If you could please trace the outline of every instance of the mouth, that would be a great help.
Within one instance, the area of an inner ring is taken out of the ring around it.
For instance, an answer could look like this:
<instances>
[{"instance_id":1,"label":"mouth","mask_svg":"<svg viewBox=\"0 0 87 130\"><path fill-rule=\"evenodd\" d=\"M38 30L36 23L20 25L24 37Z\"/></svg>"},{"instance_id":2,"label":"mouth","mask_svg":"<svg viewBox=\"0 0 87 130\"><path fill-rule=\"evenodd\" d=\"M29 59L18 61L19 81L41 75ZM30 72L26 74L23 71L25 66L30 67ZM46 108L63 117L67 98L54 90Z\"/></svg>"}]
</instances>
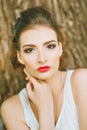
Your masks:
<instances>
[{"instance_id":1,"label":"mouth","mask_svg":"<svg viewBox=\"0 0 87 130\"><path fill-rule=\"evenodd\" d=\"M49 66L42 66L44 67L40 67L36 70L40 72L45 72L49 71L51 67Z\"/></svg>"}]
</instances>

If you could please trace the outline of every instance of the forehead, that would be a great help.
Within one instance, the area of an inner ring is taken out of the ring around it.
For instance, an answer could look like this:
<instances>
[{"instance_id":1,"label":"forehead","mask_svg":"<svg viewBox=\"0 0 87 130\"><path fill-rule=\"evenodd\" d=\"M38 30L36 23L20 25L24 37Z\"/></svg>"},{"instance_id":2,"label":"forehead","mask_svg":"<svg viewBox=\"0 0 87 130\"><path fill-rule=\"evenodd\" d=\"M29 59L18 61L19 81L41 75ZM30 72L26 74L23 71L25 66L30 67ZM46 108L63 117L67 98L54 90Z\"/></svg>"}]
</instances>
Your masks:
<instances>
[{"instance_id":1,"label":"forehead","mask_svg":"<svg viewBox=\"0 0 87 130\"><path fill-rule=\"evenodd\" d=\"M34 43L32 44L37 43L42 43L52 40L56 40L57 42L57 36L56 32L52 29L48 27L39 26L34 28L28 29L26 30L21 33L19 40L22 45L25 44L29 44L29 43L31 44Z\"/></svg>"}]
</instances>

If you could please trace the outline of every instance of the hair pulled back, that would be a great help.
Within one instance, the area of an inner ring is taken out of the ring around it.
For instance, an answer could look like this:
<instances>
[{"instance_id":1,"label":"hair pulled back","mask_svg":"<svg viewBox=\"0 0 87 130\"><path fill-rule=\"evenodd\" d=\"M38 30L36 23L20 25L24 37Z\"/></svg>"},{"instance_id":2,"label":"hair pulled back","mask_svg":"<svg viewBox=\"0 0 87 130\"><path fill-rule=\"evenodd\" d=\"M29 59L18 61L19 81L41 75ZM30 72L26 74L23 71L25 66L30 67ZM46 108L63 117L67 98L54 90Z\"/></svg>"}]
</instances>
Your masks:
<instances>
[{"instance_id":1,"label":"hair pulled back","mask_svg":"<svg viewBox=\"0 0 87 130\"><path fill-rule=\"evenodd\" d=\"M31 8L30 8L22 12L21 11L20 17L16 20L15 29L15 36L13 41L15 42L17 49L18 49L20 48L19 41L20 34L25 30L35 27L37 25L47 26L51 28L57 33L58 33L58 26L55 19L52 15L48 10L48 9L45 8L41 6L36 6Z\"/></svg>"}]
</instances>

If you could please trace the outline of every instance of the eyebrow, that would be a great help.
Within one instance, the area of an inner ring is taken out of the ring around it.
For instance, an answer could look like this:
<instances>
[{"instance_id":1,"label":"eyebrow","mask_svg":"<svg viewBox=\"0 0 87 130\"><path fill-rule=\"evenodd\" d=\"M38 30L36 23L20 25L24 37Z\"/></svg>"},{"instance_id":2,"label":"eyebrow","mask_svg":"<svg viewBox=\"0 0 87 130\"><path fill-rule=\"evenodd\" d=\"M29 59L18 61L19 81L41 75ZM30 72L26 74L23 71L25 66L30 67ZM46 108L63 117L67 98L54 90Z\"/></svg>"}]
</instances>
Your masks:
<instances>
[{"instance_id":1,"label":"eyebrow","mask_svg":"<svg viewBox=\"0 0 87 130\"><path fill-rule=\"evenodd\" d=\"M27 44L22 46L24 47L22 48L30 46L32 47L36 47L36 45L32 44ZM45 44L43 45L46 45L50 43L51 42L58 42L55 40L51 40L43 43Z\"/></svg>"}]
</instances>

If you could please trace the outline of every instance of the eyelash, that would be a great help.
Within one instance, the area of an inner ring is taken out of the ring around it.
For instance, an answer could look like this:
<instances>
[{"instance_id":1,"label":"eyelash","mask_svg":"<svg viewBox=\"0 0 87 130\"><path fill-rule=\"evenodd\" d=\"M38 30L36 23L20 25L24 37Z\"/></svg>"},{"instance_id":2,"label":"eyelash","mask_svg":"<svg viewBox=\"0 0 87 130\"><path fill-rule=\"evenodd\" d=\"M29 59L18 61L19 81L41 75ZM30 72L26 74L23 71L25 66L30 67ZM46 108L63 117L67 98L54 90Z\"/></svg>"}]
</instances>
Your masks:
<instances>
[{"instance_id":1,"label":"eyelash","mask_svg":"<svg viewBox=\"0 0 87 130\"><path fill-rule=\"evenodd\" d=\"M47 48L52 49L53 49L57 46L54 44L49 44L47 47Z\"/></svg>"},{"instance_id":2,"label":"eyelash","mask_svg":"<svg viewBox=\"0 0 87 130\"><path fill-rule=\"evenodd\" d=\"M31 48L28 48L23 51L26 53L30 53L35 49Z\"/></svg>"},{"instance_id":3,"label":"eyelash","mask_svg":"<svg viewBox=\"0 0 87 130\"><path fill-rule=\"evenodd\" d=\"M32 48L28 48L23 51L26 53L30 53L35 50ZM46 48L51 49L53 49L57 46L54 44L50 44L46 46L48 47Z\"/></svg>"}]
</instances>

